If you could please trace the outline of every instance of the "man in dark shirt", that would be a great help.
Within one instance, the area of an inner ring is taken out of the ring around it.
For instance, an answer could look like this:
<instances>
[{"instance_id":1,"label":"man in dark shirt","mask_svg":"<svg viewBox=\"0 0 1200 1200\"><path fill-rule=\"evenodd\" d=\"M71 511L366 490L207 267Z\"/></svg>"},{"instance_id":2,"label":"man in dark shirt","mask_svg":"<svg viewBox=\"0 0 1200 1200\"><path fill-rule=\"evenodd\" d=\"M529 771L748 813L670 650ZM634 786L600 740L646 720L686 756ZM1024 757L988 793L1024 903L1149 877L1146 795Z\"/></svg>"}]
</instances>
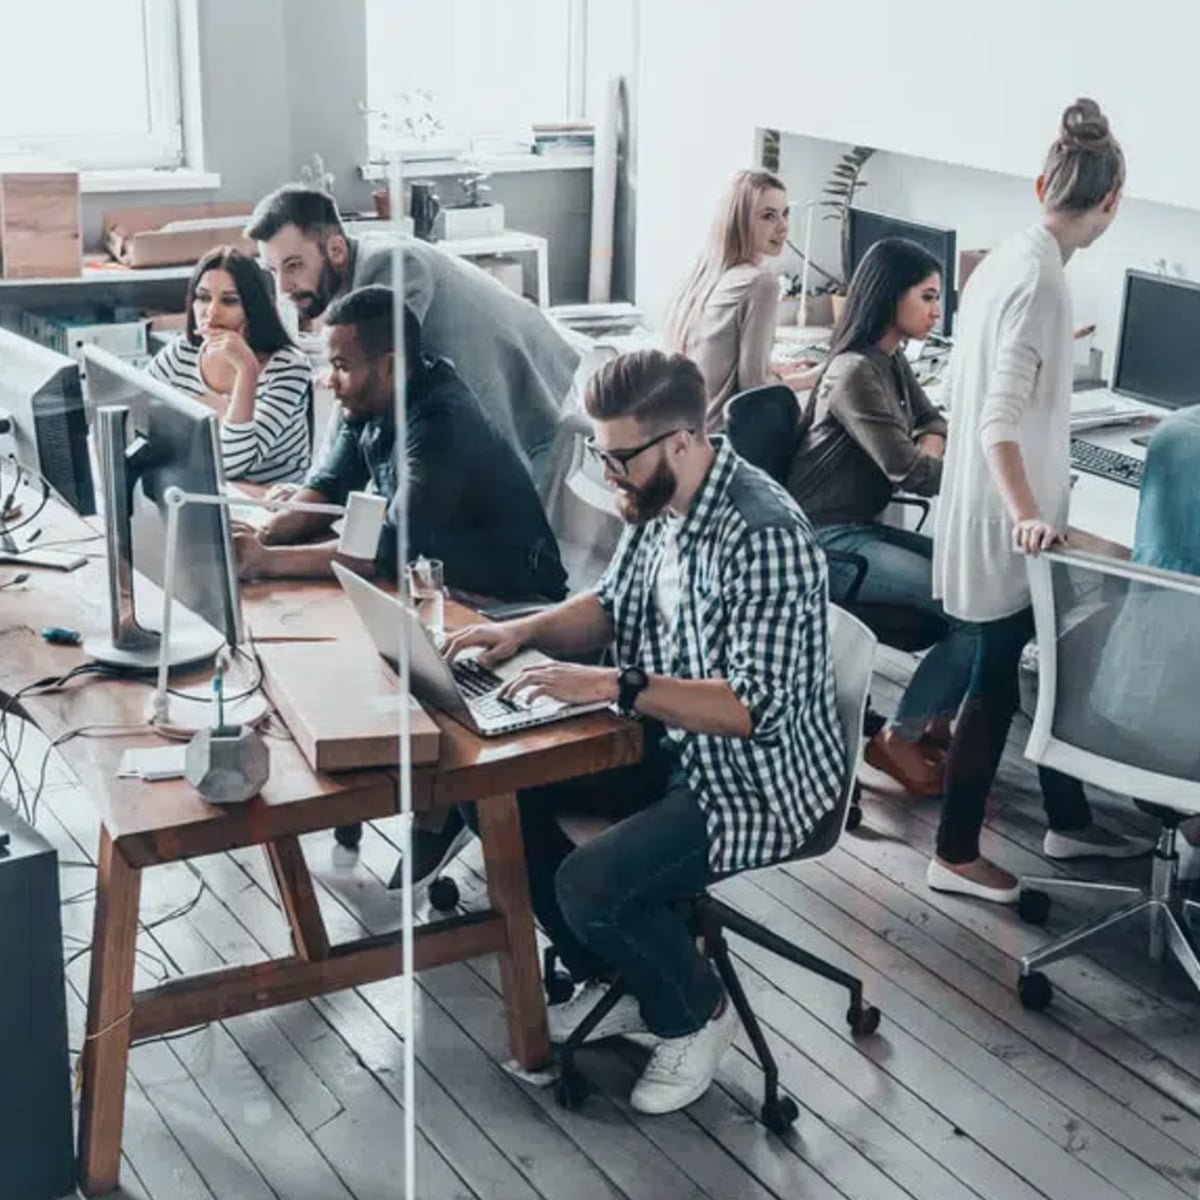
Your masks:
<instances>
[{"instance_id":1,"label":"man in dark shirt","mask_svg":"<svg viewBox=\"0 0 1200 1200\"><path fill-rule=\"evenodd\" d=\"M419 326L413 314L405 308L406 406L406 463L398 464L394 410L393 292L378 285L358 289L335 302L325 316L331 387L341 407L337 432L325 457L293 499L340 505L370 481L387 502L387 515L374 565L380 573L395 575L399 519L407 519L408 557L440 558L448 586L501 599L563 598L567 581L555 541L528 474L510 443L496 429L447 360L428 360L421 355ZM234 537L243 578L326 576L338 554L336 540L312 541L328 530L332 518L322 514L283 511L257 532L240 527Z\"/></svg>"}]
</instances>

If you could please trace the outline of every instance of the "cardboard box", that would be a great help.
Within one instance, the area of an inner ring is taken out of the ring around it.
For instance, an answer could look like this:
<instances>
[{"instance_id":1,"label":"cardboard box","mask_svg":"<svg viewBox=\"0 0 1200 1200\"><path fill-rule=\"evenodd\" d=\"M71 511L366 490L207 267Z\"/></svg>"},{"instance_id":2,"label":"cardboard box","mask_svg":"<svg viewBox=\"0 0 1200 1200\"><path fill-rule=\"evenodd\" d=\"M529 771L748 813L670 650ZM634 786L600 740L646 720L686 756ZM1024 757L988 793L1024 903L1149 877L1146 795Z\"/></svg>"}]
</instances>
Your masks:
<instances>
[{"instance_id":1,"label":"cardboard box","mask_svg":"<svg viewBox=\"0 0 1200 1200\"><path fill-rule=\"evenodd\" d=\"M74 277L82 274L82 247L79 172L0 164L0 276L7 279L27 279Z\"/></svg>"},{"instance_id":2,"label":"cardboard box","mask_svg":"<svg viewBox=\"0 0 1200 1200\"><path fill-rule=\"evenodd\" d=\"M152 206L111 210L102 216L102 237L112 256L127 266L138 268L193 264L209 250L220 245L230 245L249 255L257 254L257 245L242 233L253 207L246 202L220 202L185 206Z\"/></svg>"}]
</instances>

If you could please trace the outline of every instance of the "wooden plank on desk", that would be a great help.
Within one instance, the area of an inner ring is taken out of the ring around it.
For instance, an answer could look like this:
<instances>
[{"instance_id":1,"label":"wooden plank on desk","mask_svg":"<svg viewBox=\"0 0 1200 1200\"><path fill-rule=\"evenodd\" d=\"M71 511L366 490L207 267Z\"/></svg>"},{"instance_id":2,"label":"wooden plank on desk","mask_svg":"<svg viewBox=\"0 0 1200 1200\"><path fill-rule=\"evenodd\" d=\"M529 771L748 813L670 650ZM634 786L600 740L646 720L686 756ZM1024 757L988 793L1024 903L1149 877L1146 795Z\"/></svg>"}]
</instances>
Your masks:
<instances>
[{"instance_id":1,"label":"wooden plank on desk","mask_svg":"<svg viewBox=\"0 0 1200 1200\"><path fill-rule=\"evenodd\" d=\"M400 762L400 700L397 676L369 643L358 640L310 644L283 643L258 647L266 689L310 765L319 772L334 772L371 767L397 767ZM438 727L416 701L410 701L411 756L416 765L438 761L441 736Z\"/></svg>"}]
</instances>

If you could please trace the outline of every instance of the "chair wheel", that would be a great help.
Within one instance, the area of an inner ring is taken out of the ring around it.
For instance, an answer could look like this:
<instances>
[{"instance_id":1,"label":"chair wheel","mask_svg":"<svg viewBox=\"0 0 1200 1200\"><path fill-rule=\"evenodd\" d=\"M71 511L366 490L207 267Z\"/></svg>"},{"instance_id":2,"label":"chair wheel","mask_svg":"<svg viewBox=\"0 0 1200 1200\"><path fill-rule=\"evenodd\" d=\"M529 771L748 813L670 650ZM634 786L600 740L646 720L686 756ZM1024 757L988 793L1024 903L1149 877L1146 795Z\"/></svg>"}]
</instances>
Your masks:
<instances>
[{"instance_id":1,"label":"chair wheel","mask_svg":"<svg viewBox=\"0 0 1200 1200\"><path fill-rule=\"evenodd\" d=\"M881 1017L880 1009L872 1005L862 1005L858 1007L851 1006L847 1013L847 1020L852 1032L856 1037L867 1036L874 1033L878 1028Z\"/></svg>"},{"instance_id":2,"label":"chair wheel","mask_svg":"<svg viewBox=\"0 0 1200 1200\"><path fill-rule=\"evenodd\" d=\"M556 1005L564 1003L570 999L574 993L575 987L573 979L565 970L555 969L548 974L544 976L544 988L547 1001L549 1005Z\"/></svg>"},{"instance_id":3,"label":"chair wheel","mask_svg":"<svg viewBox=\"0 0 1200 1200\"><path fill-rule=\"evenodd\" d=\"M1023 921L1035 925L1043 925L1047 921L1052 903L1050 895L1043 891L1036 889L1027 889L1021 891L1018 901L1018 914Z\"/></svg>"},{"instance_id":4,"label":"chair wheel","mask_svg":"<svg viewBox=\"0 0 1200 1200\"><path fill-rule=\"evenodd\" d=\"M353 850L358 848L362 839L362 826L360 822L351 824L334 827L334 837L338 844L345 848Z\"/></svg>"},{"instance_id":5,"label":"chair wheel","mask_svg":"<svg viewBox=\"0 0 1200 1200\"><path fill-rule=\"evenodd\" d=\"M1053 988L1046 975L1038 971L1034 971L1020 977L1018 981L1018 993L1021 1004L1026 1009L1032 1011L1042 1011L1050 1004L1053 996Z\"/></svg>"},{"instance_id":6,"label":"chair wheel","mask_svg":"<svg viewBox=\"0 0 1200 1200\"><path fill-rule=\"evenodd\" d=\"M459 903L460 896L458 886L452 878L445 876L440 876L432 881L428 888L428 899L432 908L439 913L447 913L453 911Z\"/></svg>"},{"instance_id":7,"label":"chair wheel","mask_svg":"<svg viewBox=\"0 0 1200 1200\"><path fill-rule=\"evenodd\" d=\"M784 1134L796 1121L799 1115L799 1110L795 1101L790 1096L782 1095L767 1101L763 1104L760 1114L761 1121L768 1130L779 1135Z\"/></svg>"},{"instance_id":8,"label":"chair wheel","mask_svg":"<svg viewBox=\"0 0 1200 1200\"><path fill-rule=\"evenodd\" d=\"M584 1104L589 1092L589 1086L583 1074L573 1067L564 1066L555 1085L555 1094L558 1104L569 1111L577 1110Z\"/></svg>"},{"instance_id":9,"label":"chair wheel","mask_svg":"<svg viewBox=\"0 0 1200 1200\"><path fill-rule=\"evenodd\" d=\"M853 802L848 809L845 824L845 830L848 832L853 832L861 826L863 815L861 806L858 802Z\"/></svg>"}]
</instances>

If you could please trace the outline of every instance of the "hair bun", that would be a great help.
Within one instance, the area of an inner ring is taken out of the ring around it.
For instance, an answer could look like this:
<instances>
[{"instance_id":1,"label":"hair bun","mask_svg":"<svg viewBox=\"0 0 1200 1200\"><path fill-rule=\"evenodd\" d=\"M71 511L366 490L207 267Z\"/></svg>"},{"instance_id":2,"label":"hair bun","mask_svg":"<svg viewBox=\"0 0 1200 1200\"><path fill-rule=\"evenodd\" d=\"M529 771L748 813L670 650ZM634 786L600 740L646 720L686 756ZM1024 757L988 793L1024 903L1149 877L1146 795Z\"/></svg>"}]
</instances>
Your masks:
<instances>
[{"instance_id":1,"label":"hair bun","mask_svg":"<svg viewBox=\"0 0 1200 1200\"><path fill-rule=\"evenodd\" d=\"M1098 150L1113 141L1108 120L1094 99L1081 98L1064 110L1059 137L1064 146L1077 149Z\"/></svg>"}]
</instances>

